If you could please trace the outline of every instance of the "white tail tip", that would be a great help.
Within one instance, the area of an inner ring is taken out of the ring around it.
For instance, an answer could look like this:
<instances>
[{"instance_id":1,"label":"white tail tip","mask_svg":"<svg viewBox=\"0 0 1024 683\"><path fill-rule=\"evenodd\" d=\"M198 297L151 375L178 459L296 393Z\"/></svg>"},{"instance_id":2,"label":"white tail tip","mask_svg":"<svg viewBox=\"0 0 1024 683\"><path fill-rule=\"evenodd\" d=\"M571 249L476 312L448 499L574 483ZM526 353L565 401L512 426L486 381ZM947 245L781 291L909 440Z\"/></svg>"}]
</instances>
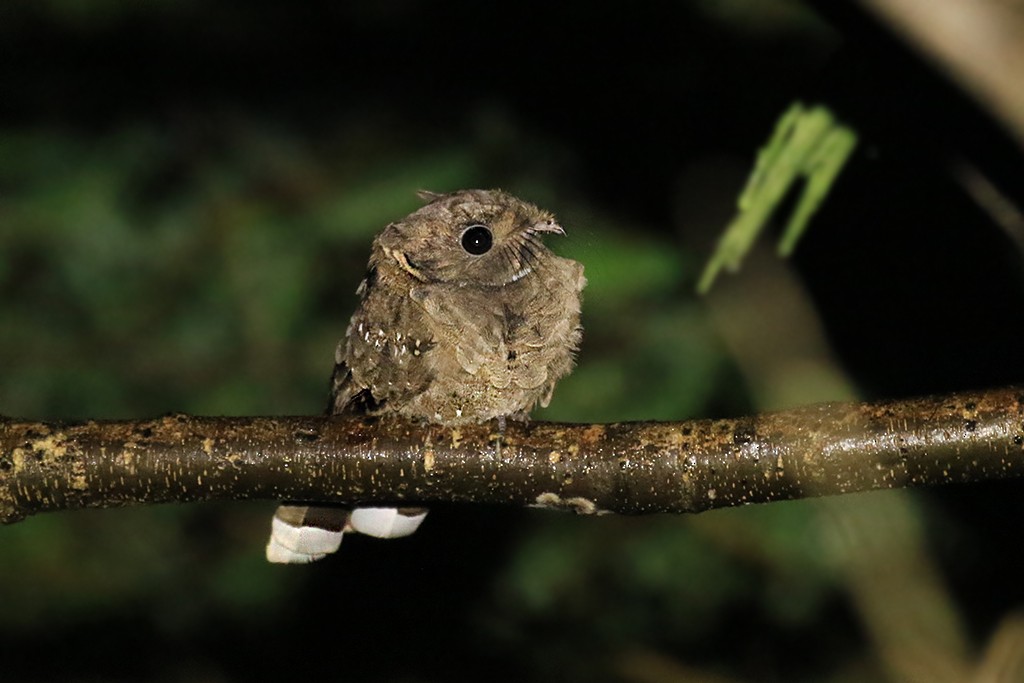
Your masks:
<instances>
[{"instance_id":1,"label":"white tail tip","mask_svg":"<svg viewBox=\"0 0 1024 683\"><path fill-rule=\"evenodd\" d=\"M275 516L272 521L271 536L266 548L266 559L272 563L303 564L316 561L339 549L344 532L328 530L310 526L297 526L289 524Z\"/></svg>"},{"instance_id":2,"label":"white tail tip","mask_svg":"<svg viewBox=\"0 0 1024 683\"><path fill-rule=\"evenodd\" d=\"M421 508L357 508L351 512L349 523L353 530L373 537L389 539L407 536L415 532L427 515L427 511Z\"/></svg>"}]
</instances>

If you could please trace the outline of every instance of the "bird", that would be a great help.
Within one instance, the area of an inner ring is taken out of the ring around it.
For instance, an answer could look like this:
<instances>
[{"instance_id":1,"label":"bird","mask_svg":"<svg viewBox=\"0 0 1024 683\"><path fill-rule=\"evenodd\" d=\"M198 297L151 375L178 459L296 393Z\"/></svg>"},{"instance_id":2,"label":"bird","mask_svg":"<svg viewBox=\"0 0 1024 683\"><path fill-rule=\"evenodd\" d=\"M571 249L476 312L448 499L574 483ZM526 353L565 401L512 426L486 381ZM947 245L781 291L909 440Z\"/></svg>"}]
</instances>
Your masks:
<instances>
[{"instance_id":1,"label":"bird","mask_svg":"<svg viewBox=\"0 0 1024 683\"><path fill-rule=\"evenodd\" d=\"M496 420L503 431L507 419L526 420L534 405L548 406L557 381L572 371L582 336L580 317L582 291L586 284L582 263L553 254L542 241L544 235L565 235L565 231L552 214L501 190L468 189L447 193L419 192L425 204L403 219L387 225L373 240L367 271L356 291L360 302L337 349L327 412L334 415L394 416L420 422L453 426ZM385 539L413 534L426 516L425 508L348 508L290 502L281 504L273 518L266 558L274 563L309 563L337 551L345 532L357 532Z\"/></svg>"}]
</instances>

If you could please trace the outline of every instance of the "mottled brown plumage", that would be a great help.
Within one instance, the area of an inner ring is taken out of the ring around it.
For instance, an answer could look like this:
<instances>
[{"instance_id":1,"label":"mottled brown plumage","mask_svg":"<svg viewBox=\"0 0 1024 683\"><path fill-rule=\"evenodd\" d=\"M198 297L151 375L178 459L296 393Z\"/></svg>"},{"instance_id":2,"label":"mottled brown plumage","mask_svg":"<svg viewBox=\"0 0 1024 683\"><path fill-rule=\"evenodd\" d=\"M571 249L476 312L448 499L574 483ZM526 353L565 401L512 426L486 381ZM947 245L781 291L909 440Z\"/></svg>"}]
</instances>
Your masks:
<instances>
[{"instance_id":1,"label":"mottled brown plumage","mask_svg":"<svg viewBox=\"0 0 1024 683\"><path fill-rule=\"evenodd\" d=\"M442 195L423 193L428 203L399 222L388 225L374 240L367 274L357 290L361 300L337 351L328 412L392 415L450 425L525 417L536 404L547 405L557 381L571 371L581 337L580 302L585 280L581 263L554 255L541 241L542 234L565 234L551 214L499 190L466 190ZM349 513L340 509L286 505L280 507L266 555L275 562L309 562L337 549L343 529L390 537L413 532L426 511L363 508Z\"/></svg>"},{"instance_id":2,"label":"mottled brown plumage","mask_svg":"<svg viewBox=\"0 0 1024 683\"><path fill-rule=\"evenodd\" d=\"M336 413L353 409L394 414L448 424L477 422L503 416L524 417L537 402L547 406L556 382L570 371L580 339L580 294L586 280L580 263L556 256L539 239L545 233L564 234L552 215L501 191L468 190L445 195L431 195L432 201L401 221L387 226L374 242L367 276L358 288L362 300L337 351L331 411ZM469 230L491 232L492 246L480 255L468 252L461 243Z\"/></svg>"}]
</instances>

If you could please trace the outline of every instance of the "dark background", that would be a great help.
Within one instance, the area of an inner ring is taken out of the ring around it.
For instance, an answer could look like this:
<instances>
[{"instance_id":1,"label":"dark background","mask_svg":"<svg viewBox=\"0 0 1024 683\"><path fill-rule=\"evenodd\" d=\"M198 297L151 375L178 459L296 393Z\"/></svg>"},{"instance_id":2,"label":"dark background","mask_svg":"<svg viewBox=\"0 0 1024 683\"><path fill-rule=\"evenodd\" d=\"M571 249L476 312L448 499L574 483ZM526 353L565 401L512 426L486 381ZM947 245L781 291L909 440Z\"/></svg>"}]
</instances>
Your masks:
<instances>
[{"instance_id":1,"label":"dark background","mask_svg":"<svg viewBox=\"0 0 1024 683\"><path fill-rule=\"evenodd\" d=\"M971 168L1022 205L1021 152L970 101L849 4L758 0L488 5L474 2L281 3L228 0L6 0L0 15L0 414L49 419L146 417L171 411L229 415L317 413L323 408L334 346L344 330L373 233L417 206L414 190L502 186L557 213L569 235L552 246L586 266L585 341L576 373L563 382L541 418L592 421L723 416L825 399L896 397L1024 382L1024 284L1019 247L964 188L962 169ZM579 518L527 510L439 506L413 538L390 542L348 537L338 556L310 567L269 567L262 558L272 502L79 512L38 517L0 531L0 678L18 681L213 681L328 677L354 681L541 680L910 681L885 644L919 662L974 658L1005 616L1024 602L1020 547L1021 485L1013 482L726 510L688 518ZM777 116L795 99L827 104L861 134L861 144L792 260L743 271L725 283L734 301L759 300L757 310L697 299L692 287ZM756 361L735 339L735 321L755 330ZM812 371L764 373L782 357ZM892 568L886 580L864 580L866 567ZM899 582L933 589L909 597ZM811 315L794 325L793 302ZM854 520L873 542L849 532Z\"/></svg>"}]
</instances>

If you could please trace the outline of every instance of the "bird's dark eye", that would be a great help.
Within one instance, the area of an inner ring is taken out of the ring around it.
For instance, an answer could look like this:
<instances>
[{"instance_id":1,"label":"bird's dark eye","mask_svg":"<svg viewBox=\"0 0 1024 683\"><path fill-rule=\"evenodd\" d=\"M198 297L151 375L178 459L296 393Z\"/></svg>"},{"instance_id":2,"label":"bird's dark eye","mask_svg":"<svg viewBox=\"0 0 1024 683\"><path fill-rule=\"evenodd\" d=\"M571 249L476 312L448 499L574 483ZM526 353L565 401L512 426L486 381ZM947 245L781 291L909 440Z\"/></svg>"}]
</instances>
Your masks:
<instances>
[{"instance_id":1,"label":"bird's dark eye","mask_svg":"<svg viewBox=\"0 0 1024 683\"><path fill-rule=\"evenodd\" d=\"M493 240L491 231L484 225L477 224L467 227L461 236L461 243L464 249L469 253L473 255L481 255L489 251L492 246Z\"/></svg>"}]
</instances>

